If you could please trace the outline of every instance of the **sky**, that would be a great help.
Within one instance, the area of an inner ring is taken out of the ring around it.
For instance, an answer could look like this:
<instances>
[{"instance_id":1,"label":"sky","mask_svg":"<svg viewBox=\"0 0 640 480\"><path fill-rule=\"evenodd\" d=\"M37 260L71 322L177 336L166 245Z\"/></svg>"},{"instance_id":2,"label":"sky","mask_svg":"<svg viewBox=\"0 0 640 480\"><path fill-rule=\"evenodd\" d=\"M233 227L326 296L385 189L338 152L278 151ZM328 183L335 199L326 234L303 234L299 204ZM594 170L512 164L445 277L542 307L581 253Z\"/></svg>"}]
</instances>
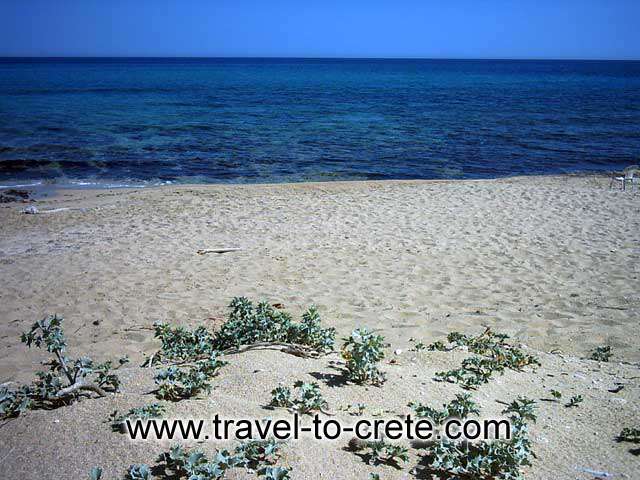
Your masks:
<instances>
[{"instance_id":1,"label":"sky","mask_svg":"<svg viewBox=\"0 0 640 480\"><path fill-rule=\"evenodd\" d=\"M312 57L442 58L624 59L640 59L640 0L280 0L0 0L0 56L153 56Z\"/></svg>"}]
</instances>

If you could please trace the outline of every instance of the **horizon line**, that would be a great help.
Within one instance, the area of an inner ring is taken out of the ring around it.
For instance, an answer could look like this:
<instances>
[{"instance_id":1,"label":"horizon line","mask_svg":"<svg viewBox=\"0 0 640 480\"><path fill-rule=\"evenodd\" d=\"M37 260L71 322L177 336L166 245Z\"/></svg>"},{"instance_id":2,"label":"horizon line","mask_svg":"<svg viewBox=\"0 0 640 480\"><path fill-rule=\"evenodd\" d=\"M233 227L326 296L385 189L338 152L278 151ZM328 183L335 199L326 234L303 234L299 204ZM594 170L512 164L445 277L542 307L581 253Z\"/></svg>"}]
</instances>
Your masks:
<instances>
[{"instance_id":1,"label":"horizon line","mask_svg":"<svg viewBox=\"0 0 640 480\"><path fill-rule=\"evenodd\" d=\"M370 57L350 56L343 57L337 56L227 56L201 56L197 55L179 56L169 55L165 56L147 55L72 55L0 55L0 59L4 60L19 59L37 60L54 59L72 60L95 59L178 59L245 60L363 60L413 60L466 61L584 61L639 62L640 58L603 58L541 57L428 57L378 57L374 56Z\"/></svg>"}]
</instances>

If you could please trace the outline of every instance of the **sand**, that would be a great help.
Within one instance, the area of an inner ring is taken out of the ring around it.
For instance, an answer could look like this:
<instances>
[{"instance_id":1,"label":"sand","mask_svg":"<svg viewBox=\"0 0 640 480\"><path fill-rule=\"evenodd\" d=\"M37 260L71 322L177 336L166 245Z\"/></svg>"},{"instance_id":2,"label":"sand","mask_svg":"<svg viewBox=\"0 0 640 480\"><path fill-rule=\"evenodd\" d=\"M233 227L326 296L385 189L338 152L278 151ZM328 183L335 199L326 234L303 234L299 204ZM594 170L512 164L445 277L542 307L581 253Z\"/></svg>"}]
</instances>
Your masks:
<instances>
[{"instance_id":1,"label":"sand","mask_svg":"<svg viewBox=\"0 0 640 480\"><path fill-rule=\"evenodd\" d=\"M64 316L71 355L86 353L98 360L130 355L131 366L120 370L124 381L121 393L51 411L32 411L0 428L0 475L4 478L86 478L92 465L103 465L106 478L120 478L130 463L151 463L166 446L151 442L132 443L108 428L109 413L152 401L152 372L138 367L144 357L159 347L148 327L158 320L182 325L220 325L230 299L239 295L281 303L297 317L311 303L317 304L326 325L336 327L340 338L362 325L378 330L391 345L383 367L390 379L383 387L333 386L322 374L335 373L334 357L306 361L280 352L252 352L230 357L210 395L170 405L172 415L210 418L215 413L263 417L273 413L264 408L279 381L317 380L332 409L355 402L407 414L409 400L438 406L462 391L458 385L433 382L434 372L458 366L465 352L411 352L415 339L426 343L443 339L452 329L475 335L487 326L508 334L541 359L542 368L524 373L508 372L473 393L487 415L495 415L518 394L539 400L539 420L532 429L536 459L524 472L531 479L595 478L581 469L603 470L619 478L639 478L637 457L628 452L632 445L613 441L622 427L640 425L638 322L640 306L640 193L608 189L608 176L554 176L475 181L411 182L350 182L237 186L171 186L149 189L101 190L61 190L34 203L40 210L68 208L51 214L24 215L20 203L0 204L0 352L0 382L30 380L44 353L26 350L17 338L33 321L54 312ZM419 460L414 449L410 463L402 470L367 465L360 457L344 450L347 441L330 443L304 441L287 445L282 463L293 468L293 478L367 478L368 472L379 472L383 478L407 478ZM548 400L550 388L586 398L581 407L569 409ZM583 359L598 345L611 345L615 357L607 364ZM240 246L241 251L197 255L197 249ZM609 393L616 381L625 385L619 393Z\"/></svg>"}]
</instances>

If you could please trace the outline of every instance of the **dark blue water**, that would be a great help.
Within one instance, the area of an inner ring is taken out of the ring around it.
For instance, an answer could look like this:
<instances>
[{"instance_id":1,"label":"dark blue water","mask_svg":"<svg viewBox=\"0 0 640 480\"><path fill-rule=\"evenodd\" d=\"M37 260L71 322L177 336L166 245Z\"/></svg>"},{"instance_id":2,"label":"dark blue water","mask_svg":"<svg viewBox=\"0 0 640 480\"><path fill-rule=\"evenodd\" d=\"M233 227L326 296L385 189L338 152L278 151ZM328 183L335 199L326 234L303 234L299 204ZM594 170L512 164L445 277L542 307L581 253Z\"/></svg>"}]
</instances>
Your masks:
<instances>
[{"instance_id":1,"label":"dark blue water","mask_svg":"<svg viewBox=\"0 0 640 480\"><path fill-rule=\"evenodd\" d=\"M233 59L150 59L20 60L0 59L0 183L26 183L47 180L61 183L98 182L109 184L139 184L169 182L257 182L347 179L472 178L618 169L640 158L640 62L371 60Z\"/></svg>"}]
</instances>

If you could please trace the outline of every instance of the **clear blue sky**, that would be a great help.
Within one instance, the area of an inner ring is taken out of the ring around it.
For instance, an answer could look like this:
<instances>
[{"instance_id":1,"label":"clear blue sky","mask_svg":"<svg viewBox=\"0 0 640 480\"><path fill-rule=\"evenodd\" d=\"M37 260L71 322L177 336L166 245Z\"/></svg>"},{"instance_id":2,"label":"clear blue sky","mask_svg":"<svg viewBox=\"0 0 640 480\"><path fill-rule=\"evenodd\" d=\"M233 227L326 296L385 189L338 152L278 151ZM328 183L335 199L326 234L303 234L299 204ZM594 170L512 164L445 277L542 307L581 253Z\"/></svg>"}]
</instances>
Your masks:
<instances>
[{"instance_id":1,"label":"clear blue sky","mask_svg":"<svg viewBox=\"0 0 640 480\"><path fill-rule=\"evenodd\" d=\"M640 0L269 0L0 0L0 56L274 56L341 57L517 58L640 59Z\"/></svg>"}]
</instances>

